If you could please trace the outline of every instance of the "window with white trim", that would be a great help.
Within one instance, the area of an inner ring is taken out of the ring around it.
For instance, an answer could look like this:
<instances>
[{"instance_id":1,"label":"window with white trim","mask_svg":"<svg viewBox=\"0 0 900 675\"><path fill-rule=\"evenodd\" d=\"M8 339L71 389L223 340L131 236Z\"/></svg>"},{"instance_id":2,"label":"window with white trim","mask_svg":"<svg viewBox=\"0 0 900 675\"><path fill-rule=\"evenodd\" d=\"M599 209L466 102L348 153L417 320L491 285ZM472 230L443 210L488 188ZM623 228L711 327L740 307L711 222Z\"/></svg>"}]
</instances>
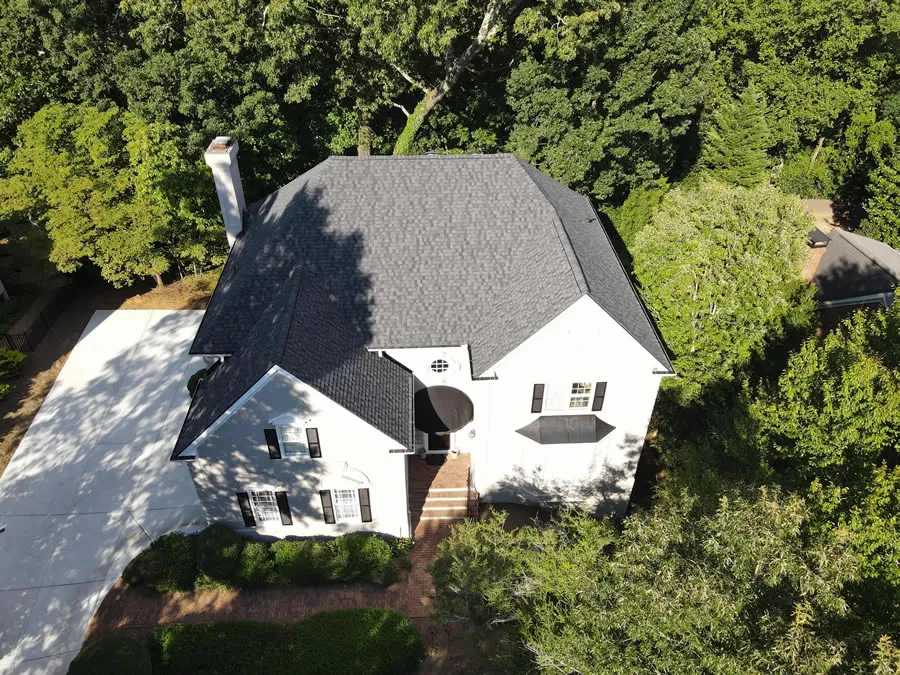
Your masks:
<instances>
[{"instance_id":1,"label":"window with white trim","mask_svg":"<svg viewBox=\"0 0 900 675\"><path fill-rule=\"evenodd\" d=\"M552 384L547 387L547 393L545 397L544 410L586 410L590 409L595 382L573 382L564 385Z\"/></svg>"},{"instance_id":2,"label":"window with white trim","mask_svg":"<svg viewBox=\"0 0 900 675\"><path fill-rule=\"evenodd\" d=\"M309 457L310 453L307 441L306 428L299 426L281 426L276 427L281 451L283 457Z\"/></svg>"},{"instance_id":3,"label":"window with white trim","mask_svg":"<svg viewBox=\"0 0 900 675\"><path fill-rule=\"evenodd\" d=\"M257 524L269 522L281 522L281 518L274 491L249 491L248 494L252 510Z\"/></svg>"},{"instance_id":4,"label":"window with white trim","mask_svg":"<svg viewBox=\"0 0 900 675\"><path fill-rule=\"evenodd\" d=\"M358 493L356 489L334 489L332 492L333 505L336 519L338 522L353 521L358 521L360 518Z\"/></svg>"}]
</instances>

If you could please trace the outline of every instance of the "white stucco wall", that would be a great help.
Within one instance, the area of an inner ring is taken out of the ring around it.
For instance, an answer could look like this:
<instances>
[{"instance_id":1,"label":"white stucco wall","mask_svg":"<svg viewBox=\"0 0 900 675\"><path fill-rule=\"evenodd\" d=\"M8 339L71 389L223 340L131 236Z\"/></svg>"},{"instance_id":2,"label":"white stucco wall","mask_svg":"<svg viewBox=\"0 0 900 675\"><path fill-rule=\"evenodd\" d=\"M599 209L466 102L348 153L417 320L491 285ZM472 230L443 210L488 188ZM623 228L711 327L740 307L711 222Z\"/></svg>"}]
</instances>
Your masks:
<instances>
[{"instance_id":1,"label":"white stucco wall","mask_svg":"<svg viewBox=\"0 0 900 675\"><path fill-rule=\"evenodd\" d=\"M604 513L621 514L627 506L636 468L662 376L653 372L665 368L589 297L583 297L489 370L497 379L485 382L487 391L486 402L483 396L475 415L483 421L476 429L481 445L473 456L473 477L483 500L496 502L575 501ZM569 444L541 445L516 432L541 414L595 414L616 428L596 444ZM597 414L587 410L530 412L533 384L567 384L581 382L608 382L603 410Z\"/></svg>"},{"instance_id":2,"label":"white stucco wall","mask_svg":"<svg viewBox=\"0 0 900 675\"><path fill-rule=\"evenodd\" d=\"M222 522L248 533L277 537L326 535L335 536L352 531L375 531L397 536L409 536L405 455L387 452L399 444L316 390L279 369L238 411L199 444L196 458L189 463L198 492L210 522ZM263 429L273 427L269 420L285 414L308 420L307 425L318 429L321 445L322 458L291 457L280 459L270 459ZM293 520L292 526L269 523L246 531L235 493L258 488L286 492ZM371 522L325 524L318 490L369 487L373 518Z\"/></svg>"}]
</instances>

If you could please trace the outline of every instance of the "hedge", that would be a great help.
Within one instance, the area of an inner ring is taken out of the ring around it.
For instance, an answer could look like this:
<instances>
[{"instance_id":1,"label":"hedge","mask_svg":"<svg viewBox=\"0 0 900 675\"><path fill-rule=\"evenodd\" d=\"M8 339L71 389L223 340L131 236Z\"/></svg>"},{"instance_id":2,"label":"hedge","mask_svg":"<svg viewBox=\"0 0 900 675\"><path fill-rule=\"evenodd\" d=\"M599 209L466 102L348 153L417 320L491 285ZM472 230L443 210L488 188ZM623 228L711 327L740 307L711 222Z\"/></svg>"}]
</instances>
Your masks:
<instances>
[{"instance_id":1,"label":"hedge","mask_svg":"<svg viewBox=\"0 0 900 675\"><path fill-rule=\"evenodd\" d=\"M271 624L248 622L194 624L171 624L155 628L149 643L154 675L197 673L208 675L261 672L298 673L347 673L362 674L415 673L424 653L422 642L409 619L392 611L379 609L351 609L317 614L299 623Z\"/></svg>"},{"instance_id":2,"label":"hedge","mask_svg":"<svg viewBox=\"0 0 900 675\"><path fill-rule=\"evenodd\" d=\"M83 648L69 666L68 675L150 675L153 671L149 653L144 643L121 637L110 637L102 639Z\"/></svg>"},{"instance_id":3,"label":"hedge","mask_svg":"<svg viewBox=\"0 0 900 675\"><path fill-rule=\"evenodd\" d=\"M173 533L161 537L156 540L129 563L122 574L122 578L130 585L145 585L161 593L189 591L194 589L197 575L196 550L196 536Z\"/></svg>"},{"instance_id":4,"label":"hedge","mask_svg":"<svg viewBox=\"0 0 900 675\"><path fill-rule=\"evenodd\" d=\"M392 558L409 550L408 544L391 544L378 535L362 533L349 534L332 540L280 540L270 544L244 538L224 525L211 525L198 536L172 534L159 538L126 567L123 578L130 585L144 585L162 593L194 590L196 586L247 587L269 584L298 584L303 585L339 582L366 581L386 586L394 582L398 575L398 562Z\"/></svg>"}]
</instances>

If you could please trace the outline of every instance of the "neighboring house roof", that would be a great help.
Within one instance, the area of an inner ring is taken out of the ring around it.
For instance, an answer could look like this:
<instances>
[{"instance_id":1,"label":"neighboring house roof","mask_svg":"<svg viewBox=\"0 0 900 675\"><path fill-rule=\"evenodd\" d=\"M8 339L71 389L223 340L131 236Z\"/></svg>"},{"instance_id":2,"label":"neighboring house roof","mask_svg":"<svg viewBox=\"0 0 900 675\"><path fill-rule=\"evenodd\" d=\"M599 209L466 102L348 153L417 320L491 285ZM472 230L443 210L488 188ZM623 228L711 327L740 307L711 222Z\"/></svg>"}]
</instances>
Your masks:
<instances>
[{"instance_id":1,"label":"neighboring house roof","mask_svg":"<svg viewBox=\"0 0 900 675\"><path fill-rule=\"evenodd\" d=\"M819 300L832 301L890 292L900 283L900 252L881 242L833 227L828 234L829 242L815 271L813 280L817 287Z\"/></svg>"},{"instance_id":2,"label":"neighboring house roof","mask_svg":"<svg viewBox=\"0 0 900 675\"><path fill-rule=\"evenodd\" d=\"M668 356L589 201L510 155L436 155L391 157L332 157L252 206L247 213L245 229L236 241L193 345L192 353L236 353L244 346L247 335L292 269L299 269L335 283L335 293L352 295L365 310L359 330L366 335L361 344L372 349L470 344L474 376L484 372L583 295L587 293L667 369L672 370Z\"/></svg>"},{"instance_id":3,"label":"neighboring house roof","mask_svg":"<svg viewBox=\"0 0 900 675\"><path fill-rule=\"evenodd\" d=\"M172 457L176 458L231 407L274 366L279 366L298 379L335 401L409 450L413 447L414 434L412 402L414 379L409 371L391 359L380 357L364 348L365 333L354 321L362 312L343 296L334 294L326 283L319 279L295 271L288 275L275 299L262 314L246 339L246 346L200 383L187 414Z\"/></svg>"}]
</instances>

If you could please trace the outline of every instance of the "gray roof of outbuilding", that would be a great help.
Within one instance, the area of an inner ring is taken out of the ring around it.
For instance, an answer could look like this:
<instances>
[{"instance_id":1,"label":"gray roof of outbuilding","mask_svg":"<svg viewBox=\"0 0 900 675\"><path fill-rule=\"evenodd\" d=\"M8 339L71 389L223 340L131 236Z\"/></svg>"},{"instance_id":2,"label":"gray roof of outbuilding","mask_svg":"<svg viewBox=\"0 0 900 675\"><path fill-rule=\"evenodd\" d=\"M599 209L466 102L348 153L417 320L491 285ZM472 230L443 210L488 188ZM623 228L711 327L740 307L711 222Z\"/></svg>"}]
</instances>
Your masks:
<instances>
[{"instance_id":1,"label":"gray roof of outbuilding","mask_svg":"<svg viewBox=\"0 0 900 675\"><path fill-rule=\"evenodd\" d=\"M891 292L900 283L900 252L882 242L835 228L829 232L829 243L817 267L813 280L817 287L819 299L824 301L845 299L881 293Z\"/></svg>"},{"instance_id":2,"label":"gray roof of outbuilding","mask_svg":"<svg viewBox=\"0 0 900 675\"><path fill-rule=\"evenodd\" d=\"M252 206L245 219L247 225L236 241L192 347L192 353L235 353L250 345L247 336L292 270L327 279L336 293L354 298L354 320L361 344L369 349L470 344L473 374L479 376L580 297L587 293L669 371L671 364L661 342L589 201L511 155L437 155L393 157L332 157ZM319 327L308 327L312 334L327 340Z\"/></svg>"},{"instance_id":3,"label":"gray roof of outbuilding","mask_svg":"<svg viewBox=\"0 0 900 675\"><path fill-rule=\"evenodd\" d=\"M409 371L391 359L382 357L365 349L366 332L353 319L361 314L352 299L334 293L326 282L318 278L293 271L283 280L278 294L258 319L247 338L247 345L202 381L194 396L172 455L175 459L258 381L272 366L277 365L355 414L396 441L403 448L412 449L414 440L413 403L414 378Z\"/></svg>"}]
</instances>

